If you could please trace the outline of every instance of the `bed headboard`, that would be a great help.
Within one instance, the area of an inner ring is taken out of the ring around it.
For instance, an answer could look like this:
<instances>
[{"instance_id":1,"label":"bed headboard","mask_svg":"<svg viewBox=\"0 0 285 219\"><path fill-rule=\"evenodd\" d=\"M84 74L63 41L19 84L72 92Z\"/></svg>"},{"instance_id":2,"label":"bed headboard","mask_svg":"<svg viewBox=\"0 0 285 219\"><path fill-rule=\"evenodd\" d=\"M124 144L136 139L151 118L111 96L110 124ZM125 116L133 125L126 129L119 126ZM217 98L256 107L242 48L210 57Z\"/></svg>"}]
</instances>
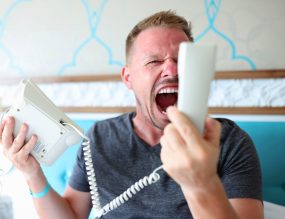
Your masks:
<instances>
[{"instance_id":1,"label":"bed headboard","mask_svg":"<svg viewBox=\"0 0 285 219\"><path fill-rule=\"evenodd\" d=\"M266 70L244 71L217 71L212 86L209 104L209 114L242 115L285 115L285 95L283 95L285 87L285 68L278 70ZM102 74L100 75L60 76L44 77L31 77L33 81L39 84L52 100L67 113L122 113L134 110L135 103L130 92L125 87L122 82L120 74ZM0 78L0 110L11 100L12 88L19 82L21 78ZM64 101L58 97L65 99Z\"/></svg>"}]
</instances>

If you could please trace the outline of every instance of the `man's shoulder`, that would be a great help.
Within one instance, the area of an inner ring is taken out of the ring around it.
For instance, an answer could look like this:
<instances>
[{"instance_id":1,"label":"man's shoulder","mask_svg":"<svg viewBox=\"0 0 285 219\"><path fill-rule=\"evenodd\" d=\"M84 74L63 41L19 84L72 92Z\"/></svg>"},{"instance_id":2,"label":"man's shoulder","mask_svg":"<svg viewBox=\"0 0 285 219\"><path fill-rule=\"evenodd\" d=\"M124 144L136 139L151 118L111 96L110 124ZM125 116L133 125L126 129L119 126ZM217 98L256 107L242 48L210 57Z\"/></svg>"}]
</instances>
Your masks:
<instances>
[{"instance_id":1,"label":"man's shoulder","mask_svg":"<svg viewBox=\"0 0 285 219\"><path fill-rule=\"evenodd\" d=\"M222 127L221 138L221 143L225 143L225 142L229 143L231 142L236 143L241 141L245 141L250 142L251 140L251 139L247 132L240 127L235 121L225 118L214 118L217 120L221 123Z\"/></svg>"},{"instance_id":2,"label":"man's shoulder","mask_svg":"<svg viewBox=\"0 0 285 219\"><path fill-rule=\"evenodd\" d=\"M223 128L228 128L237 127L237 125L234 121L227 118L214 118L217 120L221 123Z\"/></svg>"},{"instance_id":3,"label":"man's shoulder","mask_svg":"<svg viewBox=\"0 0 285 219\"><path fill-rule=\"evenodd\" d=\"M221 123L222 127L222 135L227 135L231 133L232 134L243 134L245 133L239 126L236 122L227 118L214 118L217 120Z\"/></svg>"},{"instance_id":4,"label":"man's shoulder","mask_svg":"<svg viewBox=\"0 0 285 219\"><path fill-rule=\"evenodd\" d=\"M111 117L106 119L100 120L95 123L95 125L99 125L102 126L100 125L116 124L129 123L131 120L133 113L134 112L128 112L130 113L126 113L118 115L114 117Z\"/></svg>"},{"instance_id":5,"label":"man's shoulder","mask_svg":"<svg viewBox=\"0 0 285 219\"><path fill-rule=\"evenodd\" d=\"M132 112L123 114L113 117L97 121L96 121L90 129L90 131L95 132L99 132L99 133L112 131L117 130L130 130L132 126L132 118L134 113Z\"/></svg>"}]
</instances>

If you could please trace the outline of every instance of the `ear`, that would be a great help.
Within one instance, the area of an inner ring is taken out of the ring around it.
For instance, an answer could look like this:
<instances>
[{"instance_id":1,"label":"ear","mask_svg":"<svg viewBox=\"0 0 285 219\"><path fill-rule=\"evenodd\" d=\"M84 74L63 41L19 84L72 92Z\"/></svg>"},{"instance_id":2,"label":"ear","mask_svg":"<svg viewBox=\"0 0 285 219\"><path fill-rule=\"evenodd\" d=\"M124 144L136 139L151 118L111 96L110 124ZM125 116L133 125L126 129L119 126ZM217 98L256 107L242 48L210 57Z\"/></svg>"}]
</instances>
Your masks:
<instances>
[{"instance_id":1,"label":"ear","mask_svg":"<svg viewBox=\"0 0 285 219\"><path fill-rule=\"evenodd\" d=\"M121 77L124 83L127 87L128 89L132 89L131 73L129 67L127 66L125 66L122 68Z\"/></svg>"}]
</instances>

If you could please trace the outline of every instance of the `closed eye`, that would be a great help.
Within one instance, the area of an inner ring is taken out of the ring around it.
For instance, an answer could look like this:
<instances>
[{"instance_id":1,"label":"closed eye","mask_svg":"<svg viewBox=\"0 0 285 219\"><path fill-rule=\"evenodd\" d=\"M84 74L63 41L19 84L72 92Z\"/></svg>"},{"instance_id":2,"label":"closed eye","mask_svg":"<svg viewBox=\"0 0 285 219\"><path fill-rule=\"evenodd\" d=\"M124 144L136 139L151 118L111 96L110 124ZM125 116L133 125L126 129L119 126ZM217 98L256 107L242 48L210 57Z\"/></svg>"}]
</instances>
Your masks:
<instances>
[{"instance_id":1,"label":"closed eye","mask_svg":"<svg viewBox=\"0 0 285 219\"><path fill-rule=\"evenodd\" d=\"M147 61L146 65L152 65L159 64L163 62L162 60L152 60L148 62Z\"/></svg>"}]
</instances>

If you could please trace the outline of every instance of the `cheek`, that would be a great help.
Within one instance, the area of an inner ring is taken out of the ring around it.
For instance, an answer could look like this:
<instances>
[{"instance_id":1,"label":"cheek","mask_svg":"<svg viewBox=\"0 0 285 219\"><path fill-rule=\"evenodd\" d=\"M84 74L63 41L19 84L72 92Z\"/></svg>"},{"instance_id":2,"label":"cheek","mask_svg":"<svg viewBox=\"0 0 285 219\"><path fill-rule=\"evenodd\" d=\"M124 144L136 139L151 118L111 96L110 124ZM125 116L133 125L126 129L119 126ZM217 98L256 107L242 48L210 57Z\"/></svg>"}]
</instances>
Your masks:
<instances>
[{"instance_id":1,"label":"cheek","mask_svg":"<svg viewBox=\"0 0 285 219\"><path fill-rule=\"evenodd\" d=\"M152 89L155 82L155 75L150 73L151 72L142 72L144 73L137 74L133 80L133 88L139 91L146 93L150 93Z\"/></svg>"},{"instance_id":2,"label":"cheek","mask_svg":"<svg viewBox=\"0 0 285 219\"><path fill-rule=\"evenodd\" d=\"M145 80L141 79L141 80L136 81L135 85L133 87L133 91L136 97L140 103L144 105L144 104L149 105L151 101L153 103L154 95L152 91L153 90L152 88L153 86L152 81Z\"/></svg>"},{"instance_id":3,"label":"cheek","mask_svg":"<svg viewBox=\"0 0 285 219\"><path fill-rule=\"evenodd\" d=\"M159 71L156 69L155 71L154 69L151 71L146 68L142 69L132 69L132 71L134 74L132 76L132 88L136 96L136 97L140 99L140 101L143 101L142 98L145 99L154 99L155 94L153 93L154 91L154 87L158 77L159 77ZM154 100L149 100L152 101Z\"/></svg>"}]
</instances>

